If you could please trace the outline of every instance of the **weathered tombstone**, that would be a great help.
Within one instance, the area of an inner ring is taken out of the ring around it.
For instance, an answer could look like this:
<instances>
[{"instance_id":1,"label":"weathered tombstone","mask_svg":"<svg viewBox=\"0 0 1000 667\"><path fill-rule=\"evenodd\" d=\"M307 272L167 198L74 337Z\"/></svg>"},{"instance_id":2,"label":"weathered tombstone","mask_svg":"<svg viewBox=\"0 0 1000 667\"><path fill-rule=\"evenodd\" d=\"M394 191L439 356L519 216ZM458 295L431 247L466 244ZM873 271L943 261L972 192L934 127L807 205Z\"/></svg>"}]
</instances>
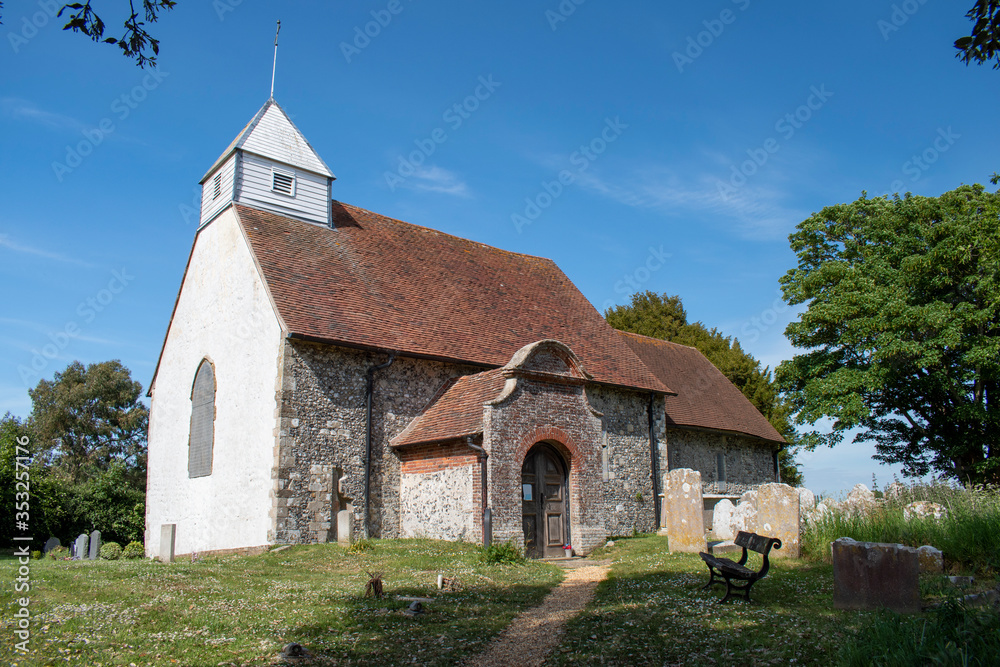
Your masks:
<instances>
[{"instance_id":1,"label":"weathered tombstone","mask_svg":"<svg viewBox=\"0 0 1000 667\"><path fill-rule=\"evenodd\" d=\"M856 484L842 503L842 507L847 514L854 516L868 513L876 504L876 499L873 493L863 484Z\"/></svg>"},{"instance_id":2,"label":"weathered tombstone","mask_svg":"<svg viewBox=\"0 0 1000 667\"><path fill-rule=\"evenodd\" d=\"M88 558L88 546L89 538L87 534L83 533L76 538L74 545L73 560L82 560Z\"/></svg>"},{"instance_id":3,"label":"weathered tombstone","mask_svg":"<svg viewBox=\"0 0 1000 667\"><path fill-rule=\"evenodd\" d=\"M674 552L687 552L696 553L708 550L705 533L701 477L700 472L690 469L674 469L665 474L665 485L664 512L669 551Z\"/></svg>"},{"instance_id":4,"label":"weathered tombstone","mask_svg":"<svg viewBox=\"0 0 1000 667\"><path fill-rule=\"evenodd\" d=\"M161 530L159 552L159 558L162 563L170 563L174 562L175 550L176 524L161 524Z\"/></svg>"},{"instance_id":5,"label":"weathered tombstone","mask_svg":"<svg viewBox=\"0 0 1000 667\"><path fill-rule=\"evenodd\" d=\"M782 543L781 549L771 553L776 558L799 558L800 522L799 492L788 484L772 483L761 485L757 490L757 504L756 533L766 536L779 538Z\"/></svg>"},{"instance_id":6,"label":"weathered tombstone","mask_svg":"<svg viewBox=\"0 0 1000 667\"><path fill-rule=\"evenodd\" d=\"M740 531L754 532L756 528L757 512L756 501L746 500L739 503L734 510L731 521L731 530L734 534Z\"/></svg>"},{"instance_id":7,"label":"weathered tombstone","mask_svg":"<svg viewBox=\"0 0 1000 667\"><path fill-rule=\"evenodd\" d=\"M723 498L714 507L713 511L712 526L712 532L717 539L724 540L731 540L735 537L732 526L733 515L735 507L730 500Z\"/></svg>"},{"instance_id":8,"label":"weathered tombstone","mask_svg":"<svg viewBox=\"0 0 1000 667\"><path fill-rule=\"evenodd\" d=\"M61 546L61 541L57 537L53 536L48 539L43 547L43 553L47 553L46 554L56 547Z\"/></svg>"},{"instance_id":9,"label":"weathered tombstone","mask_svg":"<svg viewBox=\"0 0 1000 667\"><path fill-rule=\"evenodd\" d=\"M925 545L917 548L920 573L928 573L941 574L944 570L943 552L935 547L929 545Z\"/></svg>"},{"instance_id":10,"label":"weathered tombstone","mask_svg":"<svg viewBox=\"0 0 1000 667\"><path fill-rule=\"evenodd\" d=\"M347 509L337 512L337 537L339 545L350 546L353 542L353 534L354 522L352 509Z\"/></svg>"},{"instance_id":11,"label":"weathered tombstone","mask_svg":"<svg viewBox=\"0 0 1000 667\"><path fill-rule=\"evenodd\" d=\"M815 508L816 504L815 494L807 488L803 487L796 488L799 498L800 512L804 512Z\"/></svg>"},{"instance_id":12,"label":"weathered tombstone","mask_svg":"<svg viewBox=\"0 0 1000 667\"><path fill-rule=\"evenodd\" d=\"M89 560L98 560L101 543L101 533L99 530L95 530L90 534L89 547Z\"/></svg>"},{"instance_id":13,"label":"weathered tombstone","mask_svg":"<svg viewBox=\"0 0 1000 667\"><path fill-rule=\"evenodd\" d=\"M870 609L885 607L900 613L917 613L921 610L919 584L919 561L916 549L896 544L858 542L846 537L832 543L834 574L834 607L838 609Z\"/></svg>"},{"instance_id":14,"label":"weathered tombstone","mask_svg":"<svg viewBox=\"0 0 1000 667\"><path fill-rule=\"evenodd\" d=\"M903 515L905 520L932 518L936 520L947 518L948 514L947 509L940 504L927 501L916 501L906 505L903 509Z\"/></svg>"}]
</instances>

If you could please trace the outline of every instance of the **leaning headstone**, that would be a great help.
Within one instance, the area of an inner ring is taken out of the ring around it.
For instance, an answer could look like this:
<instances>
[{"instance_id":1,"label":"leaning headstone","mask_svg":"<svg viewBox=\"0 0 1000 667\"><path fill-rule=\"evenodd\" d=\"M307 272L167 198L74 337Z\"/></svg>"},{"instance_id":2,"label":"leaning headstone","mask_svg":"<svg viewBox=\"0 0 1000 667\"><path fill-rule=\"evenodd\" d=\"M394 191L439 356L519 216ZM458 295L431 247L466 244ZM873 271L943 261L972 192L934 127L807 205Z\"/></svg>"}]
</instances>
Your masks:
<instances>
[{"instance_id":1,"label":"leaning headstone","mask_svg":"<svg viewBox=\"0 0 1000 667\"><path fill-rule=\"evenodd\" d=\"M685 552L696 553L708 550L705 535L703 499L700 472L690 469L674 469L665 474L664 515L666 519L666 531L668 538L668 547L671 552Z\"/></svg>"},{"instance_id":2,"label":"leaning headstone","mask_svg":"<svg viewBox=\"0 0 1000 667\"><path fill-rule=\"evenodd\" d=\"M59 538L53 536L48 539L43 547L43 553L47 554L49 552L56 547L61 546Z\"/></svg>"},{"instance_id":3,"label":"leaning headstone","mask_svg":"<svg viewBox=\"0 0 1000 667\"><path fill-rule=\"evenodd\" d=\"M98 560L101 544L101 533L99 530L95 530L90 534L89 547L89 560Z\"/></svg>"},{"instance_id":4,"label":"leaning headstone","mask_svg":"<svg viewBox=\"0 0 1000 667\"><path fill-rule=\"evenodd\" d=\"M713 507L712 532L717 539L724 540L732 540L734 536L732 525L733 514L735 510L735 507L730 500L723 498Z\"/></svg>"},{"instance_id":5,"label":"leaning headstone","mask_svg":"<svg viewBox=\"0 0 1000 667\"><path fill-rule=\"evenodd\" d=\"M944 565L943 554L941 550L929 545L925 545L917 548L920 574L929 573L939 574L943 573Z\"/></svg>"},{"instance_id":6,"label":"leaning headstone","mask_svg":"<svg viewBox=\"0 0 1000 667\"><path fill-rule=\"evenodd\" d=\"M762 485L757 490L757 534L779 538L782 543L781 550L771 552L775 558L799 558L800 527L799 496L798 490L786 484L771 483Z\"/></svg>"},{"instance_id":7,"label":"leaning headstone","mask_svg":"<svg viewBox=\"0 0 1000 667\"><path fill-rule=\"evenodd\" d=\"M87 534L83 533L76 538L74 545L74 549L73 556L74 560L82 560L88 558L88 546L89 538Z\"/></svg>"},{"instance_id":8,"label":"leaning headstone","mask_svg":"<svg viewBox=\"0 0 1000 667\"><path fill-rule=\"evenodd\" d=\"M161 530L159 552L159 558L162 563L170 563L174 562L175 550L176 528L176 524L161 524Z\"/></svg>"},{"instance_id":9,"label":"leaning headstone","mask_svg":"<svg viewBox=\"0 0 1000 667\"><path fill-rule=\"evenodd\" d=\"M832 543L834 575L834 607L838 609L872 609L884 607L900 613L918 613L921 608L919 585L919 561L916 549L896 544L858 542L846 537Z\"/></svg>"},{"instance_id":10,"label":"leaning headstone","mask_svg":"<svg viewBox=\"0 0 1000 667\"><path fill-rule=\"evenodd\" d=\"M348 509L337 512L337 535L338 543L343 546L350 546L354 542L353 537L354 521L353 514L353 510Z\"/></svg>"}]
</instances>

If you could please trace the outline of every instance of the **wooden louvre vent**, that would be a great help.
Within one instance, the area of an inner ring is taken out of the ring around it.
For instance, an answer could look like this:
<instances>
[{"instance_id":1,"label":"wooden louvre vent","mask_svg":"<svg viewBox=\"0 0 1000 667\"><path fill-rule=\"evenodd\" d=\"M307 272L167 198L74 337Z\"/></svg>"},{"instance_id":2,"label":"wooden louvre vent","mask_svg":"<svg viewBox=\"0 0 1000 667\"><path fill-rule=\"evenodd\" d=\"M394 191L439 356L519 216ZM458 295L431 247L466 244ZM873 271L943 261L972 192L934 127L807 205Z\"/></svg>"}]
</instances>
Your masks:
<instances>
[{"instance_id":1,"label":"wooden louvre vent","mask_svg":"<svg viewBox=\"0 0 1000 667\"><path fill-rule=\"evenodd\" d=\"M285 195L294 196L295 192L295 178L294 173L286 172L272 169L272 190Z\"/></svg>"},{"instance_id":2,"label":"wooden louvre vent","mask_svg":"<svg viewBox=\"0 0 1000 667\"><path fill-rule=\"evenodd\" d=\"M213 179L213 200L218 198L221 194L221 174L217 173Z\"/></svg>"},{"instance_id":3,"label":"wooden louvre vent","mask_svg":"<svg viewBox=\"0 0 1000 667\"><path fill-rule=\"evenodd\" d=\"M215 400L216 389L213 365L205 359L201 364L197 372L192 393L192 409L189 442L189 461L188 466L190 478L208 476L212 473L214 434Z\"/></svg>"}]
</instances>

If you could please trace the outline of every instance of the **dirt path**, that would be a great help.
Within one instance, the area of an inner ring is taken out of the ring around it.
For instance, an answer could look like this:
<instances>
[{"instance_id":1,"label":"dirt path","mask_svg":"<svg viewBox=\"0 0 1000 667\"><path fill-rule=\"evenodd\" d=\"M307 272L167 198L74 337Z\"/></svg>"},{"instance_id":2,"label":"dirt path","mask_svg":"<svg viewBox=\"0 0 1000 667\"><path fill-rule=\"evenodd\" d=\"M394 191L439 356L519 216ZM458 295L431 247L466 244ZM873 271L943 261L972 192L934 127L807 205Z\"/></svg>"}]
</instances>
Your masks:
<instances>
[{"instance_id":1,"label":"dirt path","mask_svg":"<svg viewBox=\"0 0 1000 667\"><path fill-rule=\"evenodd\" d=\"M543 600L542 604L517 615L509 626L490 644L484 652L465 663L469 667L498 667L514 665L528 667L540 666L548 655L561 641L566 623L584 609L593 596L597 584L606 577L610 566L610 562L596 562L592 565L569 569L563 582Z\"/></svg>"}]
</instances>

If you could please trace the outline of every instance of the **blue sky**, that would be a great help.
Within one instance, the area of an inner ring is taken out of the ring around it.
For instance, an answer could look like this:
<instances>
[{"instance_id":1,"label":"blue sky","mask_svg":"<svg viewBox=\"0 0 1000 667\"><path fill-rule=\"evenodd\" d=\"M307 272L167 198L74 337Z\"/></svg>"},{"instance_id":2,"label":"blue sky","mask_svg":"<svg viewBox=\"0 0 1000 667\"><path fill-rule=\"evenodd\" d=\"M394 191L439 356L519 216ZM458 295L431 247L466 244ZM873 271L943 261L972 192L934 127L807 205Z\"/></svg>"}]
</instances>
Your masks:
<instances>
[{"instance_id":1,"label":"blue sky","mask_svg":"<svg viewBox=\"0 0 1000 667\"><path fill-rule=\"evenodd\" d=\"M951 43L968 30L967 3L926 2L767 3L751 0L680 3L580 0L492 3L404 0L344 3L182 0L151 29L162 42L159 72L142 71L111 48L61 30L62 22L49 16L56 2L10 0L4 4L0 51L0 268L5 288L0 323L0 410L24 416L31 410L27 390L76 359L89 363L118 357L146 387L150 381L193 237L200 177L269 96L275 19L282 21L275 96L337 176L333 195L344 202L514 251L553 258L598 309L626 301L635 288L681 295L690 317L738 337L745 348L772 367L793 353L781 332L796 313L779 299L777 279L796 262L786 239L796 224L826 205L897 190L934 196L964 183L985 182L998 165L1000 72L958 62ZM895 469L873 463L869 445L848 445L801 455L807 484L816 491L838 492L858 483L888 482ZM115 35L123 1L103 0L95 4Z\"/></svg>"}]
</instances>

